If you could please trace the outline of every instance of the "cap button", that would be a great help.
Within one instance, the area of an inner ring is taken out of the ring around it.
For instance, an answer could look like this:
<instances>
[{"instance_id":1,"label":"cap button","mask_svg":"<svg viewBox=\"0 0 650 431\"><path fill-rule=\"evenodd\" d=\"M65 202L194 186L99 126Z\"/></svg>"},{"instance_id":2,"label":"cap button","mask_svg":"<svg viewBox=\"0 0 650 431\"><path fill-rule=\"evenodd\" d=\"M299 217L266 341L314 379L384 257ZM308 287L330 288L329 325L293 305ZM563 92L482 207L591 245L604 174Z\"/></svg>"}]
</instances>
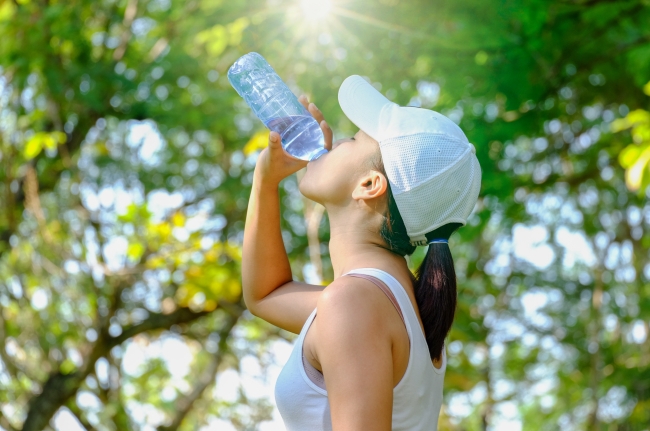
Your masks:
<instances>
[{"instance_id":1,"label":"cap button","mask_svg":"<svg viewBox=\"0 0 650 431\"><path fill-rule=\"evenodd\" d=\"M471 148L470 148L472 153L475 154L476 154L476 149L474 145L470 143L471 144L469 144Z\"/></svg>"}]
</instances>

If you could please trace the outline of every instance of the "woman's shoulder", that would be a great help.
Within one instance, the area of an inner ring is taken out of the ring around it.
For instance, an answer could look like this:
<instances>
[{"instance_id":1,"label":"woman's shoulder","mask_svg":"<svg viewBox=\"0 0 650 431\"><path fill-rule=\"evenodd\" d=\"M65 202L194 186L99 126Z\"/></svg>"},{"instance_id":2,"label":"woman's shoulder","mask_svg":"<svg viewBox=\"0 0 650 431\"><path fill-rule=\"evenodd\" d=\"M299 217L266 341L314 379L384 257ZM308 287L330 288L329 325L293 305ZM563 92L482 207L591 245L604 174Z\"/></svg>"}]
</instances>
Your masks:
<instances>
[{"instance_id":1,"label":"woman's shoulder","mask_svg":"<svg viewBox=\"0 0 650 431\"><path fill-rule=\"evenodd\" d=\"M340 320L347 325L360 325L364 327L375 328L374 332L380 331L387 322L386 313L390 311L393 306L390 302L386 300L386 295L376 285L369 281L361 278L344 276L336 279L322 291L317 303L317 311L318 319L323 323L333 323Z\"/></svg>"}]
</instances>

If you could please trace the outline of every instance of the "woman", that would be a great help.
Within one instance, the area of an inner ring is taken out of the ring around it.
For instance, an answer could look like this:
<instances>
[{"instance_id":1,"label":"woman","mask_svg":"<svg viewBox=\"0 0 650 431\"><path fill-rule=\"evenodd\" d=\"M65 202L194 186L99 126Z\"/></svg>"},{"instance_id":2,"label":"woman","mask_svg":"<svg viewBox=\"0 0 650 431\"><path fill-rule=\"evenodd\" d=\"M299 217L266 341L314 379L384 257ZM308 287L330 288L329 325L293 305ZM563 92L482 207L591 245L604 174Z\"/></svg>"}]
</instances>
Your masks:
<instances>
[{"instance_id":1,"label":"woman","mask_svg":"<svg viewBox=\"0 0 650 431\"><path fill-rule=\"evenodd\" d=\"M292 158L283 151L278 133L271 132L268 147L261 152L256 167L244 234L242 280L245 301L251 313L286 330L300 334L289 359L278 378L275 391L278 408L289 431L352 430L435 430L442 401L442 388L446 363L443 343L453 321L456 302L456 274L447 241L452 232L465 223L476 202L480 187L480 169L474 148L456 124L435 111L395 105L359 76L350 76L339 88L339 102L344 113L360 129L353 137L332 143L332 133L317 107L301 96L301 101L322 126L328 153L309 163ZM335 280L326 287L294 281L281 236L278 186L282 179L306 166L306 171L298 186L304 196L325 206L330 224L330 252ZM415 276L409 269L405 256L412 254L417 246L431 244Z\"/></svg>"}]
</instances>

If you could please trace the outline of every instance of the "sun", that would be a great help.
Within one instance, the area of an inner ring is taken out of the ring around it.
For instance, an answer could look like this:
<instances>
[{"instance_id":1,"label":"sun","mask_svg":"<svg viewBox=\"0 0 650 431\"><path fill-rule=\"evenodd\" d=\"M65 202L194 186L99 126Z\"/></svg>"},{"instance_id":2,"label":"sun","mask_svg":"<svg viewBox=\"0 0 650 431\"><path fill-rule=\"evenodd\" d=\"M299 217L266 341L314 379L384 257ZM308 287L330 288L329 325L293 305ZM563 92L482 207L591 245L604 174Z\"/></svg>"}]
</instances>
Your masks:
<instances>
[{"instance_id":1,"label":"sun","mask_svg":"<svg viewBox=\"0 0 650 431\"><path fill-rule=\"evenodd\" d=\"M332 7L332 0L299 0L302 11L304 15L308 20L313 21L325 21L329 17Z\"/></svg>"}]
</instances>

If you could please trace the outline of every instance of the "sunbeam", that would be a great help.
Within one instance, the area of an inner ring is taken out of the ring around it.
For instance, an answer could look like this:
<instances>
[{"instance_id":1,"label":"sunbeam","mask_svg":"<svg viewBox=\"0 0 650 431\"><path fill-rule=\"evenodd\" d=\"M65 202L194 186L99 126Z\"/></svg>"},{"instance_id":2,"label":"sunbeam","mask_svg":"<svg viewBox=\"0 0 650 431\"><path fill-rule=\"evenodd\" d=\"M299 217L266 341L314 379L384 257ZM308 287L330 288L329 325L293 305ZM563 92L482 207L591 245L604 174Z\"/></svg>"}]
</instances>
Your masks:
<instances>
[{"instance_id":1,"label":"sunbeam","mask_svg":"<svg viewBox=\"0 0 650 431\"><path fill-rule=\"evenodd\" d=\"M332 4L331 0L300 0L300 6L305 18L310 21L322 21L326 20L329 16L332 8Z\"/></svg>"}]
</instances>

